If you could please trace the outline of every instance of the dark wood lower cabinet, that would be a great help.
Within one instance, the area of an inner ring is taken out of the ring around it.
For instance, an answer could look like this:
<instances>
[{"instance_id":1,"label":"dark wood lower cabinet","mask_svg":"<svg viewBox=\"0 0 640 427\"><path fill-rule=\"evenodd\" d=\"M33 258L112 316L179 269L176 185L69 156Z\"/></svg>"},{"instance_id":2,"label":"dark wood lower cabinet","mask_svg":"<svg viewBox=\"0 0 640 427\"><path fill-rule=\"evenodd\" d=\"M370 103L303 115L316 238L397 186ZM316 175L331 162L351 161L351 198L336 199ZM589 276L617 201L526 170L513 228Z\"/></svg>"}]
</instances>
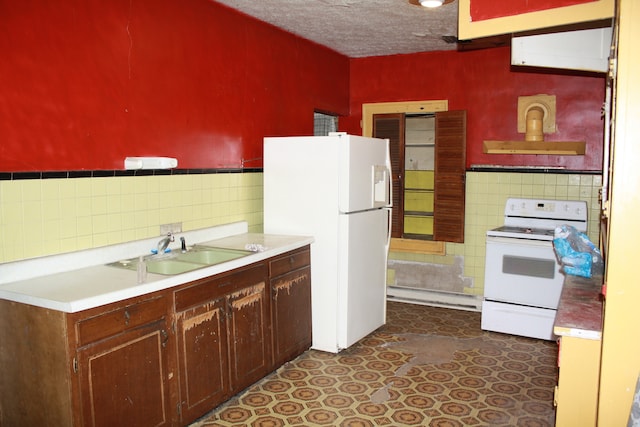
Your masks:
<instances>
[{"instance_id":1,"label":"dark wood lower cabinet","mask_svg":"<svg viewBox=\"0 0 640 427\"><path fill-rule=\"evenodd\" d=\"M279 366L291 360L309 348L312 342L311 305L311 286L310 251L306 249L291 252L270 261L270 271L272 300L272 315L274 355L274 363Z\"/></svg>"},{"instance_id":2,"label":"dark wood lower cabinet","mask_svg":"<svg viewBox=\"0 0 640 427\"><path fill-rule=\"evenodd\" d=\"M234 293L229 296L228 303L229 315L228 319L229 367L231 389L234 394L242 390L268 374L273 368L273 360L271 354L271 331L269 294L265 279L263 281Z\"/></svg>"},{"instance_id":3,"label":"dark wood lower cabinet","mask_svg":"<svg viewBox=\"0 0 640 427\"><path fill-rule=\"evenodd\" d=\"M0 426L27 425L52 426L151 426L188 425L234 395L309 348L311 344L311 324L309 246L226 273L151 294L76 313L64 313L0 299Z\"/></svg>"},{"instance_id":4,"label":"dark wood lower cabinet","mask_svg":"<svg viewBox=\"0 0 640 427\"><path fill-rule=\"evenodd\" d=\"M266 289L267 271L264 263L186 285L175 291L176 328L180 383L180 409L182 421L186 423L196 419L270 372L273 367L270 351L271 331L269 319L269 299Z\"/></svg>"},{"instance_id":5,"label":"dark wood lower cabinet","mask_svg":"<svg viewBox=\"0 0 640 427\"><path fill-rule=\"evenodd\" d=\"M171 424L168 384L167 352L163 346L167 333L165 322L162 320L78 350L78 371L82 402L82 417L84 426L111 427L116 425L137 426L167 426Z\"/></svg>"},{"instance_id":6,"label":"dark wood lower cabinet","mask_svg":"<svg viewBox=\"0 0 640 427\"><path fill-rule=\"evenodd\" d=\"M178 354L180 377L180 410L182 419L189 420L194 419L226 400L230 393L229 381L225 374L228 370L228 346L226 336L226 328L225 297L178 313L176 321L177 328Z\"/></svg>"}]
</instances>

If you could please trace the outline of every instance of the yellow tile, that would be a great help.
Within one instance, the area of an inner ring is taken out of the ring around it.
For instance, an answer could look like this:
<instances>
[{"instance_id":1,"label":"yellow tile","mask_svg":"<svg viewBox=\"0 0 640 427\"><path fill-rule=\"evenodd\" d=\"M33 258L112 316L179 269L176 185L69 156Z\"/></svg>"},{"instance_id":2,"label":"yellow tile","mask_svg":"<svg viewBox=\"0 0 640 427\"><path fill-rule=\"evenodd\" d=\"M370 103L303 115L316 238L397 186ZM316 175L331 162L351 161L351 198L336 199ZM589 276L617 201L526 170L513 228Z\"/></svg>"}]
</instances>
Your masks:
<instances>
[{"instance_id":1,"label":"yellow tile","mask_svg":"<svg viewBox=\"0 0 640 427\"><path fill-rule=\"evenodd\" d=\"M107 217L109 217L105 214L100 214L102 215L94 215L92 219L93 227L93 232L94 236L97 234L102 234L107 232L108 230L108 221Z\"/></svg>"},{"instance_id":2,"label":"yellow tile","mask_svg":"<svg viewBox=\"0 0 640 427\"><path fill-rule=\"evenodd\" d=\"M569 185L574 186L580 185L580 175L569 175Z\"/></svg>"},{"instance_id":3,"label":"yellow tile","mask_svg":"<svg viewBox=\"0 0 640 427\"><path fill-rule=\"evenodd\" d=\"M107 205L108 201L106 196L96 196L91 199L91 213L94 215L103 215L107 213Z\"/></svg>"},{"instance_id":4,"label":"yellow tile","mask_svg":"<svg viewBox=\"0 0 640 427\"><path fill-rule=\"evenodd\" d=\"M76 183L73 181L78 181L75 179L60 179L59 182L59 197L62 199L71 199L71 200L76 198Z\"/></svg>"},{"instance_id":5,"label":"yellow tile","mask_svg":"<svg viewBox=\"0 0 640 427\"><path fill-rule=\"evenodd\" d=\"M119 196L121 193L121 178L107 178L109 179L105 179L105 183L104 186L106 194L109 198L113 197L114 196Z\"/></svg>"},{"instance_id":6,"label":"yellow tile","mask_svg":"<svg viewBox=\"0 0 640 427\"><path fill-rule=\"evenodd\" d=\"M109 233L94 233L93 237L92 242L93 247L100 247L109 245Z\"/></svg>"},{"instance_id":7,"label":"yellow tile","mask_svg":"<svg viewBox=\"0 0 640 427\"><path fill-rule=\"evenodd\" d=\"M113 195L109 195L105 197L106 209L106 213L110 214L114 214L122 212L122 196L119 194L115 194Z\"/></svg>"},{"instance_id":8,"label":"yellow tile","mask_svg":"<svg viewBox=\"0 0 640 427\"><path fill-rule=\"evenodd\" d=\"M74 237L72 238L61 239L59 243L60 247L60 252L70 252L82 249L92 248L92 239L89 239L88 242L84 240L85 246L79 244L81 239L78 239Z\"/></svg>"},{"instance_id":9,"label":"yellow tile","mask_svg":"<svg viewBox=\"0 0 640 427\"><path fill-rule=\"evenodd\" d=\"M41 194L42 200L58 200L60 197L60 189L59 180L55 179L46 179L41 181Z\"/></svg>"},{"instance_id":10,"label":"yellow tile","mask_svg":"<svg viewBox=\"0 0 640 427\"><path fill-rule=\"evenodd\" d=\"M93 222L91 217L85 216L78 216L76 219L76 232L78 236L88 236L92 235L93 231Z\"/></svg>"},{"instance_id":11,"label":"yellow tile","mask_svg":"<svg viewBox=\"0 0 640 427\"><path fill-rule=\"evenodd\" d=\"M103 196L107 195L107 180L112 180L115 178L93 178L90 180L91 190L91 195L95 197L99 196Z\"/></svg>"},{"instance_id":12,"label":"yellow tile","mask_svg":"<svg viewBox=\"0 0 640 427\"><path fill-rule=\"evenodd\" d=\"M34 222L25 227L23 234L23 240L24 238L26 252L30 253L32 256L36 256L42 253L40 248L42 243L42 238L44 230L42 222Z\"/></svg>"},{"instance_id":13,"label":"yellow tile","mask_svg":"<svg viewBox=\"0 0 640 427\"><path fill-rule=\"evenodd\" d=\"M37 200L38 201L25 201L22 206L23 208L23 217L26 225L30 225L32 223L41 223L42 219L42 205L41 201Z\"/></svg>"},{"instance_id":14,"label":"yellow tile","mask_svg":"<svg viewBox=\"0 0 640 427\"><path fill-rule=\"evenodd\" d=\"M91 197L92 193L92 183L91 179L87 178L79 178L77 179L72 179L68 180L75 184L75 192L77 197Z\"/></svg>"},{"instance_id":15,"label":"yellow tile","mask_svg":"<svg viewBox=\"0 0 640 427\"><path fill-rule=\"evenodd\" d=\"M555 199L556 197L555 190L556 190L555 186L549 185L550 186L545 186L544 189L543 198L550 199Z\"/></svg>"},{"instance_id":16,"label":"yellow tile","mask_svg":"<svg viewBox=\"0 0 640 427\"><path fill-rule=\"evenodd\" d=\"M533 174L532 173L533 180L533 184L536 185L544 185L545 183L545 179L544 174L540 174L537 173Z\"/></svg>"},{"instance_id":17,"label":"yellow tile","mask_svg":"<svg viewBox=\"0 0 640 427\"><path fill-rule=\"evenodd\" d=\"M580 178L580 185L583 186L589 186L593 185L593 176L591 175L581 175Z\"/></svg>"},{"instance_id":18,"label":"yellow tile","mask_svg":"<svg viewBox=\"0 0 640 427\"><path fill-rule=\"evenodd\" d=\"M59 220L59 232L60 238L68 239L76 237L78 234L77 224L77 220L74 216L74 218L63 218Z\"/></svg>"},{"instance_id":19,"label":"yellow tile","mask_svg":"<svg viewBox=\"0 0 640 427\"><path fill-rule=\"evenodd\" d=\"M61 236L60 223L60 219L54 220L46 220L44 223L42 240L45 242L48 241L59 240ZM45 250L44 253L51 253L47 250Z\"/></svg>"},{"instance_id":20,"label":"yellow tile","mask_svg":"<svg viewBox=\"0 0 640 427\"><path fill-rule=\"evenodd\" d=\"M0 223L2 224L15 225L22 224L23 220L23 208L22 203L13 202L9 203L4 203L0 204Z\"/></svg>"},{"instance_id":21,"label":"yellow tile","mask_svg":"<svg viewBox=\"0 0 640 427\"><path fill-rule=\"evenodd\" d=\"M136 189L135 182L140 177L124 177L120 178L115 178L114 180L120 181L120 194L128 194L126 195L134 194L136 193Z\"/></svg>"},{"instance_id":22,"label":"yellow tile","mask_svg":"<svg viewBox=\"0 0 640 427\"><path fill-rule=\"evenodd\" d=\"M24 180L20 182L22 189L22 200L27 201L38 201L42 199L41 184L41 180Z\"/></svg>"},{"instance_id":23,"label":"yellow tile","mask_svg":"<svg viewBox=\"0 0 640 427\"><path fill-rule=\"evenodd\" d=\"M75 211L78 216L87 216L92 214L92 202L91 198L87 197L80 197L75 199Z\"/></svg>"},{"instance_id":24,"label":"yellow tile","mask_svg":"<svg viewBox=\"0 0 640 427\"><path fill-rule=\"evenodd\" d=\"M45 221L53 219L57 219L61 217L61 213L60 200L58 199L46 199L42 201L42 216ZM70 212L66 209L64 215L75 214L75 207L71 210L74 212Z\"/></svg>"},{"instance_id":25,"label":"yellow tile","mask_svg":"<svg viewBox=\"0 0 640 427\"><path fill-rule=\"evenodd\" d=\"M109 214L107 217L107 231L111 233L120 233L123 229L123 218L122 214L119 214Z\"/></svg>"}]
</instances>

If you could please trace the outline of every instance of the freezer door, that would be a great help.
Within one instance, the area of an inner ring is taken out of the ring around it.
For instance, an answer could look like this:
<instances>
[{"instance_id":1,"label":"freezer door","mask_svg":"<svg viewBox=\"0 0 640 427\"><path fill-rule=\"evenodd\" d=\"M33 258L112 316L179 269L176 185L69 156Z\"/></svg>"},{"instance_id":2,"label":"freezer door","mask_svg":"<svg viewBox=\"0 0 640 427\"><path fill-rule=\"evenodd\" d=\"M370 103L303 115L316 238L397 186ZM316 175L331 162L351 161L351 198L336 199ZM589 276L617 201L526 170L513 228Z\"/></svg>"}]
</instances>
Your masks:
<instances>
[{"instance_id":1,"label":"freezer door","mask_svg":"<svg viewBox=\"0 0 640 427\"><path fill-rule=\"evenodd\" d=\"M388 226L390 209L377 209L370 211L340 215L339 223L338 268L339 277L338 298L338 346L341 350L350 346L385 323L386 315L386 285Z\"/></svg>"},{"instance_id":2,"label":"freezer door","mask_svg":"<svg viewBox=\"0 0 640 427\"><path fill-rule=\"evenodd\" d=\"M390 193L391 183L391 173L388 140L360 137L349 135L343 135L339 137L339 212L344 213L361 211L381 207L387 207L391 205L391 197Z\"/></svg>"}]
</instances>

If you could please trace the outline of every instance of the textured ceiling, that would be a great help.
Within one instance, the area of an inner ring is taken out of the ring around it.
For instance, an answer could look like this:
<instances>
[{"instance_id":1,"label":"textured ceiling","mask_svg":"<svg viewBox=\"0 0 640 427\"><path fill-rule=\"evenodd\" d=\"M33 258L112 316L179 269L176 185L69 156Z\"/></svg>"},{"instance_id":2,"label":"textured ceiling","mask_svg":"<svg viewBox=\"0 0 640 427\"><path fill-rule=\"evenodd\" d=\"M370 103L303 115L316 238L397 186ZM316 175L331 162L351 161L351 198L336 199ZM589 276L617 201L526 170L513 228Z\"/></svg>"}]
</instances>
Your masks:
<instances>
[{"instance_id":1,"label":"textured ceiling","mask_svg":"<svg viewBox=\"0 0 640 427\"><path fill-rule=\"evenodd\" d=\"M457 49L456 43L448 43L441 38L444 36L457 36L458 1L432 9L410 4L407 0L214 0L220 3L336 51L352 58Z\"/></svg>"}]
</instances>

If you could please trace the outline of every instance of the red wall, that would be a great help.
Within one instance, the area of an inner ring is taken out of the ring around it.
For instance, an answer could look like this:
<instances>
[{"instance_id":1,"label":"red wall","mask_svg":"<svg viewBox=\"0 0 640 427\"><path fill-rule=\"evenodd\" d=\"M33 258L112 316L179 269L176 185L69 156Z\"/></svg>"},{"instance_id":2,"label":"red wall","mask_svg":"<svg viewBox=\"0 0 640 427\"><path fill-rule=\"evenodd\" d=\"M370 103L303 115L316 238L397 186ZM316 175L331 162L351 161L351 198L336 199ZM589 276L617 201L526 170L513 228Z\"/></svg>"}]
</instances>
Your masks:
<instances>
[{"instance_id":1,"label":"red wall","mask_svg":"<svg viewBox=\"0 0 640 427\"><path fill-rule=\"evenodd\" d=\"M347 115L349 90L348 58L235 12L209 0L66 0L51 1L22 0L0 2L0 83L0 171L123 169L124 157L149 155L177 157L181 168L262 167L262 138L266 135L310 134L313 130L313 110L318 109Z\"/></svg>"},{"instance_id":2,"label":"red wall","mask_svg":"<svg viewBox=\"0 0 640 427\"><path fill-rule=\"evenodd\" d=\"M524 0L511 0L507 1L485 0L470 0L471 21L478 21L500 17L509 16L532 12L591 2L597 0L538 0L534 1Z\"/></svg>"},{"instance_id":3,"label":"red wall","mask_svg":"<svg viewBox=\"0 0 640 427\"><path fill-rule=\"evenodd\" d=\"M0 171L24 171L122 169L124 156L168 156L178 158L180 168L261 167L263 136L311 134L313 109L339 113L341 130L360 135L361 103L429 99L449 99L449 108L468 110L468 164L564 166L576 170L601 170L603 128L599 112L604 98L604 78L511 72L508 47L459 53L455 51L350 59L207 0L61 0L54 2L26 0L0 3L0 83ZM484 155L481 148L483 139L524 139L516 130L517 96L550 93L557 97L559 131L546 140L587 140L586 156L534 156Z\"/></svg>"},{"instance_id":4,"label":"red wall","mask_svg":"<svg viewBox=\"0 0 640 427\"><path fill-rule=\"evenodd\" d=\"M591 77L525 72L510 68L510 47L461 52L452 51L351 59L351 116L341 120L341 130L361 135L362 103L439 99L449 99L449 110L467 109L467 165L544 166L560 166L573 170L597 171L602 169L603 137L603 124L600 113L604 97L605 77ZM557 112L556 119L558 132L544 136L546 141L587 141L586 155L580 156L482 154L482 140L524 140L524 134L517 132L517 97L537 94L556 95Z\"/></svg>"}]
</instances>

